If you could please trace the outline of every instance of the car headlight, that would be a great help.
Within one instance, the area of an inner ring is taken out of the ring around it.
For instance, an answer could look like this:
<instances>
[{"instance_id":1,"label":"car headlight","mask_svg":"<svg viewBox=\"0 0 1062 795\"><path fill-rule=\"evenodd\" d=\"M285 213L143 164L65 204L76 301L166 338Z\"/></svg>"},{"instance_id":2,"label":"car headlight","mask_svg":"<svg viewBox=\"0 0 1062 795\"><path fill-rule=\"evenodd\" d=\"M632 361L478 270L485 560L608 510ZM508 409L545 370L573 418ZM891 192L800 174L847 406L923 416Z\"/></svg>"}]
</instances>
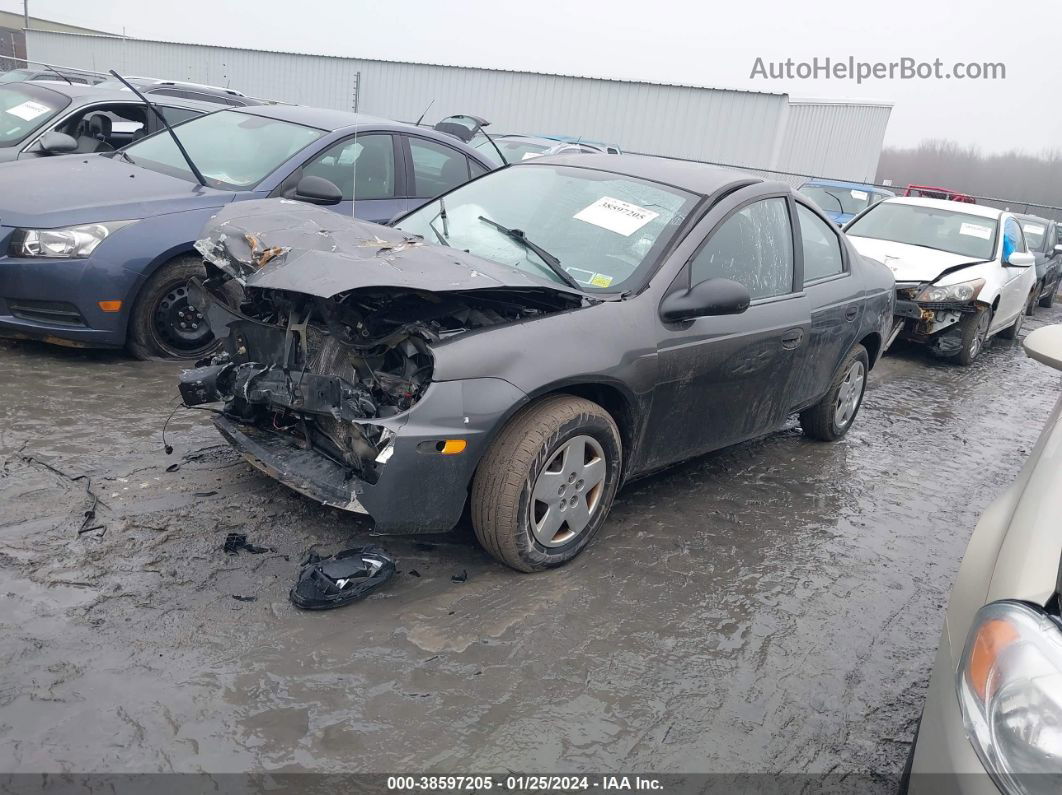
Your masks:
<instances>
[{"instance_id":1,"label":"car headlight","mask_svg":"<svg viewBox=\"0 0 1062 795\"><path fill-rule=\"evenodd\" d=\"M988 772L1003 792L1030 795L1062 792L1062 622L1043 611L1020 602L1000 601L981 608L971 629L957 672L956 685L967 736Z\"/></svg>"},{"instance_id":2,"label":"car headlight","mask_svg":"<svg viewBox=\"0 0 1062 795\"><path fill-rule=\"evenodd\" d=\"M947 302L968 302L975 299L985 284L985 279L975 279L969 281L948 285L930 285L925 288L916 296L915 301L920 302L940 303Z\"/></svg>"},{"instance_id":3,"label":"car headlight","mask_svg":"<svg viewBox=\"0 0 1062 795\"><path fill-rule=\"evenodd\" d=\"M15 232L10 247L10 255L14 257L72 258L88 257L102 241L119 229L135 222L131 220L125 220L81 225L57 229L20 229Z\"/></svg>"}]
</instances>

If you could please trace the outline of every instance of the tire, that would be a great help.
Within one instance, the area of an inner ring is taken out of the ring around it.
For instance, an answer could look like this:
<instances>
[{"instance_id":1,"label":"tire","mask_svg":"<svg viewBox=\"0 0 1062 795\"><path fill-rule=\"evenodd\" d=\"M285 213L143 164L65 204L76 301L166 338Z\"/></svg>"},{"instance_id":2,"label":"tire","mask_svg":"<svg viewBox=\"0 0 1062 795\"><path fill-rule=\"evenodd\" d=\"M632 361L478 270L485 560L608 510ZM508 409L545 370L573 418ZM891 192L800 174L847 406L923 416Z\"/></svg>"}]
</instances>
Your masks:
<instances>
[{"instance_id":1,"label":"tire","mask_svg":"<svg viewBox=\"0 0 1062 795\"><path fill-rule=\"evenodd\" d=\"M1023 325L1025 313L1019 313L1016 319L1012 325L1001 331L997 334L1002 338L1012 340L1017 339Z\"/></svg>"},{"instance_id":2,"label":"tire","mask_svg":"<svg viewBox=\"0 0 1062 795\"><path fill-rule=\"evenodd\" d=\"M189 307L187 300L187 281L194 276L206 277L205 269L198 255L184 255L176 258L161 266L148 280L140 292L130 318L128 348L133 355L140 359L197 359L216 349L218 344L202 313L202 307ZM180 328L180 323L188 323L185 329Z\"/></svg>"},{"instance_id":3,"label":"tire","mask_svg":"<svg viewBox=\"0 0 1062 795\"><path fill-rule=\"evenodd\" d=\"M1042 296L1039 300L1039 306L1043 308L1048 308L1052 307L1059 287L1059 280L1057 279L1052 282L1051 288L1047 295Z\"/></svg>"},{"instance_id":4,"label":"tire","mask_svg":"<svg viewBox=\"0 0 1062 795\"><path fill-rule=\"evenodd\" d=\"M471 516L476 537L485 550L501 563L523 572L534 572L560 566L574 558L587 546L606 518L618 488L622 469L622 443L615 421L600 405L568 394L544 398L521 411L500 432L478 466L471 491ZM593 486L586 481L599 478Z\"/></svg>"},{"instance_id":5,"label":"tire","mask_svg":"<svg viewBox=\"0 0 1062 795\"><path fill-rule=\"evenodd\" d=\"M1034 315L1037 304L1037 298L1043 290L1044 285L1038 282L1029 295L1027 301L1024 314L1030 316Z\"/></svg>"},{"instance_id":6,"label":"tire","mask_svg":"<svg viewBox=\"0 0 1062 795\"><path fill-rule=\"evenodd\" d=\"M859 410L864 395L869 367L869 358L865 347L857 343L847 355L825 396L817 403L799 414L800 422L805 436L820 441L835 441L843 437L851 427Z\"/></svg>"},{"instance_id":7,"label":"tire","mask_svg":"<svg viewBox=\"0 0 1062 795\"><path fill-rule=\"evenodd\" d=\"M953 358L962 366L969 366L982 352L988 340L987 332L991 325L992 311L988 307L978 305L976 313L966 314L961 322L961 343L959 352ZM1020 319L1023 313L1018 313Z\"/></svg>"}]
</instances>

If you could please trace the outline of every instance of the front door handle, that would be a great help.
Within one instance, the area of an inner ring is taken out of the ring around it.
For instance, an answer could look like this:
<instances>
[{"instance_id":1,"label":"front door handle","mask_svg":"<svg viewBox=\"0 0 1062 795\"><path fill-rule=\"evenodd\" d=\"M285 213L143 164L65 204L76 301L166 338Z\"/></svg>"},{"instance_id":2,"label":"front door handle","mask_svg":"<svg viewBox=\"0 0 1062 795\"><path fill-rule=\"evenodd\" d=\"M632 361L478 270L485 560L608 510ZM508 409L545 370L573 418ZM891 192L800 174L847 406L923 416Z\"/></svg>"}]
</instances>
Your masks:
<instances>
[{"instance_id":1,"label":"front door handle","mask_svg":"<svg viewBox=\"0 0 1062 795\"><path fill-rule=\"evenodd\" d=\"M800 329L793 329L785 333L781 339L783 348L790 350L797 348L801 343L803 336L803 331Z\"/></svg>"},{"instance_id":2,"label":"front door handle","mask_svg":"<svg viewBox=\"0 0 1062 795\"><path fill-rule=\"evenodd\" d=\"M853 321L856 317L858 313L858 308L855 306L849 306L845 312L845 319L848 321Z\"/></svg>"}]
</instances>

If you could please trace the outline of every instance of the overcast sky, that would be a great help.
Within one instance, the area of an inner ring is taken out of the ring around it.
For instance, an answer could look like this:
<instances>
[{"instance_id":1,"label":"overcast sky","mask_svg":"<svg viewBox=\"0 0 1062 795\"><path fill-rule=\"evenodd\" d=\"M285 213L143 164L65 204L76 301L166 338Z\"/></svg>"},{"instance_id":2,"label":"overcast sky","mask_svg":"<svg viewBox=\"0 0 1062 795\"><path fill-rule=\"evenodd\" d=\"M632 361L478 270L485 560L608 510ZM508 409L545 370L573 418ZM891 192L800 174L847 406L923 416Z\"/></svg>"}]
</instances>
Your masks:
<instances>
[{"instance_id":1,"label":"overcast sky","mask_svg":"<svg viewBox=\"0 0 1062 795\"><path fill-rule=\"evenodd\" d=\"M886 100L895 104L885 144L910 146L925 138L949 138L985 151L1062 149L1062 70L1059 66L1062 1L1028 0L1016 5L985 0L890 0L886 3L779 0L741 0L737 2L622 0L588 3L409 0L400 3L358 0L227 0L181 0L177 3L136 0L30 0L31 15L145 38L343 56L414 61L784 92L795 98L818 97ZM1003 80L871 80L860 85L853 80L750 79L757 56L765 61L808 60L814 57L889 62L906 57L928 61L940 58L948 71L955 62L1003 62L1007 74ZM0 0L1 9L21 12L21 0Z\"/></svg>"}]
</instances>

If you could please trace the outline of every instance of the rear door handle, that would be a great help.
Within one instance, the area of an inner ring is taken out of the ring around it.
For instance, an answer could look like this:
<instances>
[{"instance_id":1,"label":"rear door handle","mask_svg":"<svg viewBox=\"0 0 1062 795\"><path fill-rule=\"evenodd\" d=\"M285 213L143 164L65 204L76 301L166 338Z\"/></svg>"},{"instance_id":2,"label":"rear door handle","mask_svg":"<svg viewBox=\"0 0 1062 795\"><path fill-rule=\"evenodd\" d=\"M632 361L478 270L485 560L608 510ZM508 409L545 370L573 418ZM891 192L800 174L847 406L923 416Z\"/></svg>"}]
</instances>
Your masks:
<instances>
[{"instance_id":1,"label":"rear door handle","mask_svg":"<svg viewBox=\"0 0 1062 795\"><path fill-rule=\"evenodd\" d=\"M854 306L849 306L845 312L845 319L848 321L853 321L856 317L858 313L858 308Z\"/></svg>"},{"instance_id":2,"label":"rear door handle","mask_svg":"<svg viewBox=\"0 0 1062 795\"><path fill-rule=\"evenodd\" d=\"M800 329L793 329L785 333L781 339L781 341L783 348L790 350L797 348L801 343L803 336L803 331Z\"/></svg>"}]
</instances>

